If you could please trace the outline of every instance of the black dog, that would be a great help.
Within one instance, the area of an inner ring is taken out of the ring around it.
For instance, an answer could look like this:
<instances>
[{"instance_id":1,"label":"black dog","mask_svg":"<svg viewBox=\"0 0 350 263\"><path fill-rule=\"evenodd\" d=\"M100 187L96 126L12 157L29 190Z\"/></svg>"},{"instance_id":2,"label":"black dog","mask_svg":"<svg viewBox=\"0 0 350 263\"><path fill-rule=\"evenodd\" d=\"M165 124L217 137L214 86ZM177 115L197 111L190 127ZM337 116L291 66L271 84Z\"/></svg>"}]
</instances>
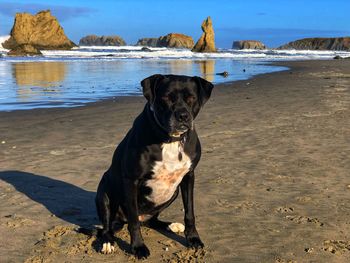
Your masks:
<instances>
[{"instance_id":1,"label":"black dog","mask_svg":"<svg viewBox=\"0 0 350 263\"><path fill-rule=\"evenodd\" d=\"M198 163L201 155L201 146L196 132L193 123L201 108L210 97L213 84L199 77L194 77L170 75L154 75L144 79L141 83L144 95L148 101L143 111L135 120L133 126L119 145L114 154L111 166L104 174L98 187L96 199L96 204L99 217L103 224L102 237L104 242L102 252L107 253L114 251L113 242L113 230L112 223L121 226L127 222L131 238L131 249L137 258L147 258L150 253L144 242L140 230L140 224L145 222L151 227L161 229L168 229L172 224L158 220L159 213L170 205L177 197L180 185L185 213L185 235L190 247L199 248L203 246L195 226L195 220L193 204L194 170Z\"/></svg>"}]
</instances>

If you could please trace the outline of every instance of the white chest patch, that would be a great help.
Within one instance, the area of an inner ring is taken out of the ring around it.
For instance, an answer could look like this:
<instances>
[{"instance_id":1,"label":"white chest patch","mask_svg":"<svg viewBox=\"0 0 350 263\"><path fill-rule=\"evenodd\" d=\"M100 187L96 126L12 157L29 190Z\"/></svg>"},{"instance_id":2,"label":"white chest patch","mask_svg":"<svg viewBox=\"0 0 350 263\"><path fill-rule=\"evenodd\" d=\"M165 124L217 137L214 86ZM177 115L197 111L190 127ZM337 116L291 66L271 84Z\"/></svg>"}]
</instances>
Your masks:
<instances>
[{"instance_id":1,"label":"white chest patch","mask_svg":"<svg viewBox=\"0 0 350 263\"><path fill-rule=\"evenodd\" d=\"M185 154L182 146L180 142L174 142L170 143L166 143L162 145L162 161L156 161L153 170L153 174L152 179L147 181L146 186L150 187L152 190L151 194L146 198L152 202L157 206L163 204L168 201L172 197L185 174L189 171L191 165L191 161L189 157Z\"/></svg>"}]
</instances>

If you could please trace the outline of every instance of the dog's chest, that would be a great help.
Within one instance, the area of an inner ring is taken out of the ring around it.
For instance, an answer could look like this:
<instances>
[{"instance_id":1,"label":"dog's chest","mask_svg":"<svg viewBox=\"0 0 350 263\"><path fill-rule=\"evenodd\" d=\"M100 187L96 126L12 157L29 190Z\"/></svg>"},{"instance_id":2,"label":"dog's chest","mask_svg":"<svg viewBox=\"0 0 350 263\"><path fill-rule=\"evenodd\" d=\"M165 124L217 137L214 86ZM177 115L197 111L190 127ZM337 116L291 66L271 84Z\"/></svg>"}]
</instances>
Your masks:
<instances>
[{"instance_id":1,"label":"dog's chest","mask_svg":"<svg viewBox=\"0 0 350 263\"><path fill-rule=\"evenodd\" d=\"M152 202L157 206L163 204L168 201L172 197L185 174L189 171L191 164L190 158L186 155L180 142L174 142L168 143L162 145L162 161L156 161L152 169L153 173L152 178L147 181L146 186L150 187L152 191L151 192L147 199Z\"/></svg>"}]
</instances>

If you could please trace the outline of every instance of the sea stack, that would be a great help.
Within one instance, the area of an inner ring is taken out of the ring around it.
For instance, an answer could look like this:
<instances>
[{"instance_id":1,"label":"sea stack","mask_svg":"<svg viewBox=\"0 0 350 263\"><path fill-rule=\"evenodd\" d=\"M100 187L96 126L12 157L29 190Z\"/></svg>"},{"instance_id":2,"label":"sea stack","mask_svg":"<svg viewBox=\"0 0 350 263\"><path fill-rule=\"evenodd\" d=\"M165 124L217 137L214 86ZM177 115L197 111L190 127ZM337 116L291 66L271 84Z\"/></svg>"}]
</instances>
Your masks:
<instances>
[{"instance_id":1,"label":"sea stack","mask_svg":"<svg viewBox=\"0 0 350 263\"><path fill-rule=\"evenodd\" d=\"M160 38L141 38L141 40L140 38L136 44L136 46L142 46L153 47L157 47L158 45L158 39Z\"/></svg>"},{"instance_id":2,"label":"sea stack","mask_svg":"<svg viewBox=\"0 0 350 263\"><path fill-rule=\"evenodd\" d=\"M194 44L192 37L183 34L175 33L171 33L165 36L161 36L158 40L158 46L160 47L179 48L185 48L189 49L193 48Z\"/></svg>"},{"instance_id":3,"label":"sea stack","mask_svg":"<svg viewBox=\"0 0 350 263\"><path fill-rule=\"evenodd\" d=\"M124 46L127 44L126 43L121 37L116 35L108 36L103 36L89 35L80 39L79 44L81 46Z\"/></svg>"},{"instance_id":4,"label":"sea stack","mask_svg":"<svg viewBox=\"0 0 350 263\"><path fill-rule=\"evenodd\" d=\"M14 24L11 31L10 38L2 44L4 48L13 50L12 55L16 55L16 50L20 50L19 54L23 55L28 50L30 54L36 53L36 50L57 50L68 50L76 46L72 41L68 39L58 21L53 15L52 17L50 10L41 11L34 15L27 13L16 13Z\"/></svg>"},{"instance_id":5,"label":"sea stack","mask_svg":"<svg viewBox=\"0 0 350 263\"><path fill-rule=\"evenodd\" d=\"M136 46L141 46L158 47L177 48L192 49L194 45L194 42L192 37L183 34L177 33L169 33L168 35L162 36L158 38L142 38L137 41Z\"/></svg>"},{"instance_id":6,"label":"sea stack","mask_svg":"<svg viewBox=\"0 0 350 263\"><path fill-rule=\"evenodd\" d=\"M261 41L251 40L242 40L240 41L234 41L232 45L232 48L235 49L250 49L261 50L266 49L265 43L264 45Z\"/></svg>"},{"instance_id":7,"label":"sea stack","mask_svg":"<svg viewBox=\"0 0 350 263\"><path fill-rule=\"evenodd\" d=\"M199 40L197 42L192 50L194 52L216 52L215 43L214 32L211 19L209 15L206 20L204 20L201 26L203 33Z\"/></svg>"}]
</instances>

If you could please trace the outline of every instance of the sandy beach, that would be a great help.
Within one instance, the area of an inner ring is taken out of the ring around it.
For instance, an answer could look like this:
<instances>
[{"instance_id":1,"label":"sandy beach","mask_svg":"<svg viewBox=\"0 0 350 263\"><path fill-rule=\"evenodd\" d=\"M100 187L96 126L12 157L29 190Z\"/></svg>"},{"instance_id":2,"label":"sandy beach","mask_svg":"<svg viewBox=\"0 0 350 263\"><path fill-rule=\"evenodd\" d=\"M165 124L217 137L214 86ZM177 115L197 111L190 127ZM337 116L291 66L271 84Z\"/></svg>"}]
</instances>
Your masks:
<instances>
[{"instance_id":1,"label":"sandy beach","mask_svg":"<svg viewBox=\"0 0 350 263\"><path fill-rule=\"evenodd\" d=\"M290 67L288 71L260 75L249 80L217 85L210 100L205 106L195 124L203 147L202 158L196 171L195 206L198 231L206 247L198 251L188 250L183 235L159 233L146 227L142 229L145 241L152 254L145 262L350 262L350 160L350 60L330 60L326 61L282 62L277 65ZM117 250L111 255L104 255L98 252L101 244L95 237L89 237L74 231L79 226L90 226L99 224L95 210L94 198L97 185L103 173L109 166L115 147L131 126L133 120L142 109L146 100L142 97L127 97L118 99L98 102L75 108L40 109L0 113L0 262L131 262L136 261L130 253L129 236L125 228L116 235ZM183 222L182 202L179 197L162 215L163 219L175 222Z\"/></svg>"}]
</instances>

